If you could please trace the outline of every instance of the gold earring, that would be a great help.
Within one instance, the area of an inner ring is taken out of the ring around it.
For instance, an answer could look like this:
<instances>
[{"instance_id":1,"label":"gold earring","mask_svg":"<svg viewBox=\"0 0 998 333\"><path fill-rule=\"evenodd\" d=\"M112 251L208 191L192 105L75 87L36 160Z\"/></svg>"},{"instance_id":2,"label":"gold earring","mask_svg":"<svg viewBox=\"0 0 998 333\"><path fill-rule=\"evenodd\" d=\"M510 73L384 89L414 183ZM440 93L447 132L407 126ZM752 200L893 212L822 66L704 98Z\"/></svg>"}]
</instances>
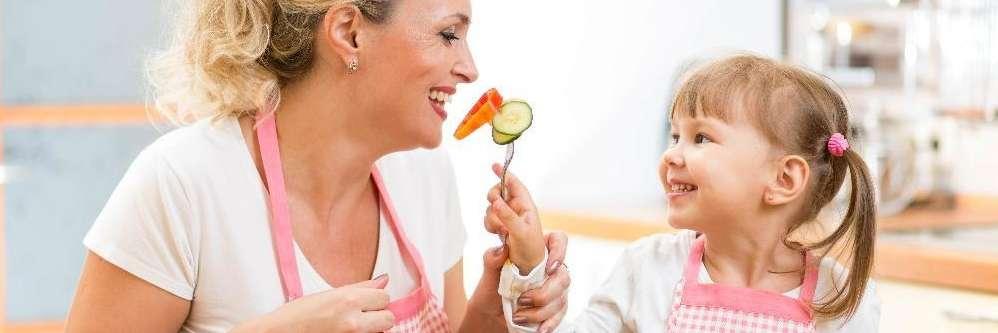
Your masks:
<instances>
[{"instance_id":1,"label":"gold earring","mask_svg":"<svg viewBox=\"0 0 998 333\"><path fill-rule=\"evenodd\" d=\"M352 74L356 73L359 67L359 63L357 59L352 59L347 66L348 74Z\"/></svg>"}]
</instances>

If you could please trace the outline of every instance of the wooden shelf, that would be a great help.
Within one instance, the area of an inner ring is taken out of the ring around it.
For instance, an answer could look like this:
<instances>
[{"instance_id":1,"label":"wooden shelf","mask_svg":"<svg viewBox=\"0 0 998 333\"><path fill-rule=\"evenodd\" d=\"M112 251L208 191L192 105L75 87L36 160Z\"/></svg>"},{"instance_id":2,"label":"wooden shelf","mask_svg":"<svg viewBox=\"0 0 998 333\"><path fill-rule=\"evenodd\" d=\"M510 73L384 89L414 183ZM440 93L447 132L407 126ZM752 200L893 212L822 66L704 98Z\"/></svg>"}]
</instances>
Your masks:
<instances>
[{"instance_id":1,"label":"wooden shelf","mask_svg":"<svg viewBox=\"0 0 998 333\"><path fill-rule=\"evenodd\" d=\"M123 124L138 124L163 121L158 115L141 105L125 104L121 105L69 105L57 106L53 105L33 106L0 106L0 126L61 126L84 125Z\"/></svg>"},{"instance_id":2,"label":"wooden shelf","mask_svg":"<svg viewBox=\"0 0 998 333\"><path fill-rule=\"evenodd\" d=\"M65 329L63 323L59 322L45 322L47 323L16 324L0 325L0 332L7 333L53 333L64 332Z\"/></svg>"}]
</instances>

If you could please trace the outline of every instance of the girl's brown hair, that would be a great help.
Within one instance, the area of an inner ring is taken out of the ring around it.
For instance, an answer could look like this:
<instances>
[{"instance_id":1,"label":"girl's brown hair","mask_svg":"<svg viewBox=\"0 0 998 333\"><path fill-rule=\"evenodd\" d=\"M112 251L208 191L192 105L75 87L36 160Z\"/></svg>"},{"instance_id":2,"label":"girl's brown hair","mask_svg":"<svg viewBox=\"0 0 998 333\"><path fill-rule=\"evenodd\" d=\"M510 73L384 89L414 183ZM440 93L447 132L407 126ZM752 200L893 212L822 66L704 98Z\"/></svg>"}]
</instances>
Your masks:
<instances>
[{"instance_id":1,"label":"girl's brown hair","mask_svg":"<svg viewBox=\"0 0 998 333\"><path fill-rule=\"evenodd\" d=\"M708 116L730 121L734 110L739 110L774 145L787 153L800 156L808 162L812 174L806 189L806 206L788 227L784 243L795 249L823 249L826 254L831 247L844 246L850 250L851 266L843 285L836 284L836 292L815 302L812 307L818 317L828 319L852 317L863 296L871 272L875 239L876 201L875 190L870 173L863 159L854 150L846 150L842 157L833 156L827 148L828 139L835 133L850 134L848 112L842 95L834 89L829 81L807 70L753 55L737 55L709 63L692 72L677 91L673 102L670 117L674 118L678 114L691 117ZM821 209L832 201L842 186L848 173L851 191L848 200L848 208L840 225L828 236L814 243L804 245L789 240L789 235L809 221L815 221Z\"/></svg>"}]
</instances>

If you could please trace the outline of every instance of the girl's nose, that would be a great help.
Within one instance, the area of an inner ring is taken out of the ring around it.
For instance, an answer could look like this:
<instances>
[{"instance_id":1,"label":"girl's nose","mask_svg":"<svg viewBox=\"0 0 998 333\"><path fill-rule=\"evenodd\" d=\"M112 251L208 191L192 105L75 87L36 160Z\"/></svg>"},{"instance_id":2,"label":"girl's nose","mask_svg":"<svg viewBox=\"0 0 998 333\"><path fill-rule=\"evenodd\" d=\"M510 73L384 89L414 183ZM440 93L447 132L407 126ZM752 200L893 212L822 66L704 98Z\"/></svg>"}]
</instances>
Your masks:
<instances>
[{"instance_id":1,"label":"girl's nose","mask_svg":"<svg viewBox=\"0 0 998 333\"><path fill-rule=\"evenodd\" d=\"M666 150L667 151L663 154L662 161L662 165L670 167L683 167L685 164L681 149L675 145Z\"/></svg>"}]
</instances>

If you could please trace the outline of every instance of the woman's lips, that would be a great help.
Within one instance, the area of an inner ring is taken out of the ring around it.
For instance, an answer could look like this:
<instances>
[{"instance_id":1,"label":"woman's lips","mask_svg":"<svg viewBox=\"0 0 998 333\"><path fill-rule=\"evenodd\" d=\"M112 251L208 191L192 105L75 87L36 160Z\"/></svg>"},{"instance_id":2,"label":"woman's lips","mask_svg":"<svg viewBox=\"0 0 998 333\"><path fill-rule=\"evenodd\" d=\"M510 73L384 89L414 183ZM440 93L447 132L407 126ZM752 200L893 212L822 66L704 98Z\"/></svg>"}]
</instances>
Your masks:
<instances>
[{"instance_id":1,"label":"woman's lips","mask_svg":"<svg viewBox=\"0 0 998 333\"><path fill-rule=\"evenodd\" d=\"M429 102L433 110L442 120L446 120L448 115L446 111L440 103L431 99L430 98Z\"/></svg>"}]
</instances>

